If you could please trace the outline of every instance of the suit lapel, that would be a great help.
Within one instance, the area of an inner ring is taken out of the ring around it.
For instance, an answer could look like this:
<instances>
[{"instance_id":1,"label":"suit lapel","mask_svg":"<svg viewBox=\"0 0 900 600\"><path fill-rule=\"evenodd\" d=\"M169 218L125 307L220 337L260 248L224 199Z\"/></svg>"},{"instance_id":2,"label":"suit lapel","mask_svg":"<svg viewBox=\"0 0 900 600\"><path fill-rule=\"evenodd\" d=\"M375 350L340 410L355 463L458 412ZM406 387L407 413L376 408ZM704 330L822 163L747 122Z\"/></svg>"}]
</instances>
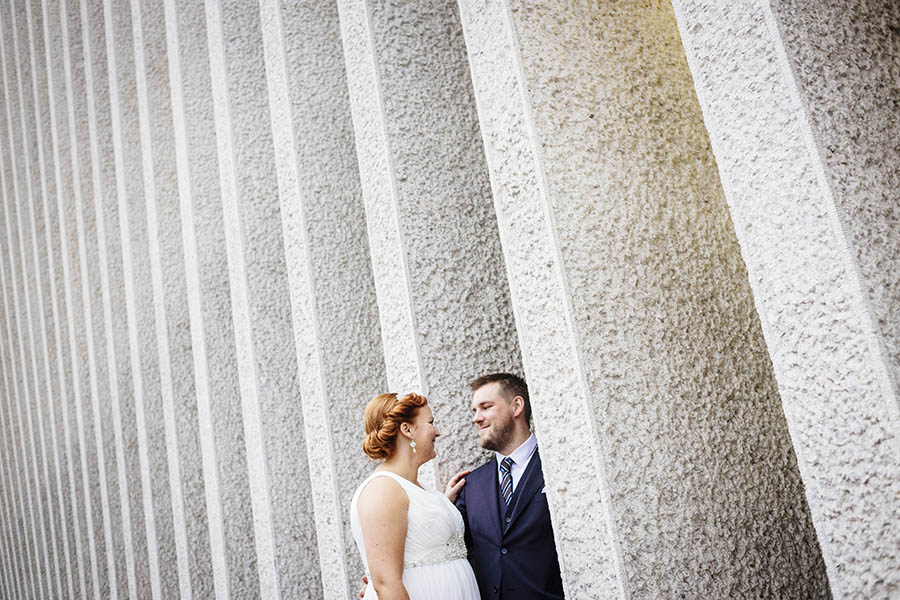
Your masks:
<instances>
[{"instance_id":1,"label":"suit lapel","mask_svg":"<svg viewBox=\"0 0 900 600\"><path fill-rule=\"evenodd\" d=\"M502 533L498 508L499 497L498 486L498 470L496 457L488 463L488 468L482 470L483 476L479 480L472 491L477 491L478 507L474 506L471 501L467 501L467 509L470 515L476 514L483 515L489 520L498 540L502 538ZM470 484L475 482L470 480Z\"/></svg>"},{"instance_id":2,"label":"suit lapel","mask_svg":"<svg viewBox=\"0 0 900 600\"><path fill-rule=\"evenodd\" d=\"M543 487L544 483L539 453L536 448L534 454L517 486L512 499L513 503L509 513L510 521L503 526L503 535L507 532L524 510L535 494Z\"/></svg>"}]
</instances>

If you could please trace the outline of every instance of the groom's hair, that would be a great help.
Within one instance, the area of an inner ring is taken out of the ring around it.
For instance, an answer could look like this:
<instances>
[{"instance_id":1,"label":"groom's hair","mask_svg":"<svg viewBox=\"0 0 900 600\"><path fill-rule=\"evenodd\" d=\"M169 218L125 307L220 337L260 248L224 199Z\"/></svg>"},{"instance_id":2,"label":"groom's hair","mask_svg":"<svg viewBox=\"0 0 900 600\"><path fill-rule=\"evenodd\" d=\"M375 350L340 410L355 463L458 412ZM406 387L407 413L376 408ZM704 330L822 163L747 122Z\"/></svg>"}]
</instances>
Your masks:
<instances>
[{"instance_id":1,"label":"groom's hair","mask_svg":"<svg viewBox=\"0 0 900 600\"><path fill-rule=\"evenodd\" d=\"M527 385L524 379L514 374L506 373L492 373L478 377L470 382L470 390L474 392L484 386L493 383L499 383L503 391L506 400L510 401L517 396L521 396L524 401L524 413L526 421L530 427L531 421L531 409Z\"/></svg>"}]
</instances>

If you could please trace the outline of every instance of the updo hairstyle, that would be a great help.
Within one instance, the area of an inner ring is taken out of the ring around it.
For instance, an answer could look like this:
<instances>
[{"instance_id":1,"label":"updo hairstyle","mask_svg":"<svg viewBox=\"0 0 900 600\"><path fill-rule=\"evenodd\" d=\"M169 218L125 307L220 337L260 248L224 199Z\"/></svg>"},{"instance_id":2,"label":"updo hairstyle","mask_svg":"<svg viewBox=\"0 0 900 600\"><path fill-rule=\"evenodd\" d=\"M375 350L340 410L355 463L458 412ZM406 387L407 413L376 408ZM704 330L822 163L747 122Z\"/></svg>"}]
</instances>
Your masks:
<instances>
[{"instance_id":1,"label":"updo hairstyle","mask_svg":"<svg viewBox=\"0 0 900 600\"><path fill-rule=\"evenodd\" d=\"M412 423L418 409L426 404L427 400L424 396L412 393L407 394L400 398L394 393L379 394L367 404L364 414L364 425L366 436L362 444L364 452L372 459L388 459L395 453L395 444L402 423Z\"/></svg>"}]
</instances>

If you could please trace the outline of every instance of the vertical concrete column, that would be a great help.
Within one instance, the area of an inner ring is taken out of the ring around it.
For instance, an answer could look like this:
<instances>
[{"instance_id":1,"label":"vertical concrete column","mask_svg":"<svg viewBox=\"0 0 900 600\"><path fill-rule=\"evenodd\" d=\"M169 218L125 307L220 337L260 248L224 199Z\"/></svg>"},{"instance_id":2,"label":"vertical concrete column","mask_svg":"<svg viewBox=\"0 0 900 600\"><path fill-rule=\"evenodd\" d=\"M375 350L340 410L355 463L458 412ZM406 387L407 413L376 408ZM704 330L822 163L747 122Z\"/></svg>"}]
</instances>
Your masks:
<instances>
[{"instance_id":1,"label":"vertical concrete column","mask_svg":"<svg viewBox=\"0 0 900 600\"><path fill-rule=\"evenodd\" d=\"M191 600L195 589L205 596L211 594L210 547L205 501L198 419L191 348L190 327L176 164L171 90L169 78L165 12L163 3L146 3L133 0L131 6L137 105L143 170L149 276L144 282L152 287L146 294L152 298L158 372L155 394L145 393L150 457L160 572L179 575L162 577L160 586L163 597L179 596L184 600Z\"/></svg>"},{"instance_id":2,"label":"vertical concrete column","mask_svg":"<svg viewBox=\"0 0 900 600\"><path fill-rule=\"evenodd\" d=\"M21 582L16 569L20 566L14 547L14 524L9 510L11 493L13 489L8 480L9 470L8 456L12 450L6 438L4 425L5 415L2 405L0 407L0 430L0 441L3 445L0 456L0 516L3 520L0 547L0 560L2 560L2 576L0 576L0 592L11 598L14 594L25 595L17 585ZM0 369L3 373L4 381L6 377L5 353L0 349Z\"/></svg>"},{"instance_id":3,"label":"vertical concrete column","mask_svg":"<svg viewBox=\"0 0 900 600\"><path fill-rule=\"evenodd\" d=\"M69 287L69 260L66 228L59 210L63 198L73 198L71 179L63 174L71 172L66 166L69 162L61 149L65 107L64 86L58 84L64 79L63 60L58 43L52 43L51 38L58 41L60 20L57 10L48 10L47 1L42 0L40 11L34 10L34 21L39 21L41 25L39 33L37 25L32 27L33 35L43 41L38 45L38 55L43 51L43 64L36 64L35 70L44 69L45 79L41 81L40 100L35 102L45 123L50 142L47 152L50 166L45 174L50 192L42 201L45 243L47 247L51 307L53 312L55 369L57 374L56 422L63 432L58 442L64 457L64 467L59 467L67 476L58 478L57 487L67 529L64 541L69 557L67 576L68 591L74 598L76 585L82 596L86 596L85 578L86 568L83 554L79 498L74 467L78 449L73 447L72 426L69 407L76 402L70 380L75 381L77 376L70 373L72 365L71 347L65 343L71 333L71 304Z\"/></svg>"},{"instance_id":4,"label":"vertical concrete column","mask_svg":"<svg viewBox=\"0 0 900 600\"><path fill-rule=\"evenodd\" d=\"M898 203L900 151L897 32L900 10L895 3L865 2L714 2L676 1L675 9L695 83L769 348L834 596L842 598L894 597L900 592L900 449L897 381L900 373L900 225Z\"/></svg>"},{"instance_id":5,"label":"vertical concrete column","mask_svg":"<svg viewBox=\"0 0 900 600\"><path fill-rule=\"evenodd\" d=\"M121 137L115 42L103 0L81 0L81 13L91 177L100 300L96 322L102 325L103 336L96 345L105 350L105 360L98 360L99 387L93 405L95 421L101 425L94 431L98 444L103 443L107 464L106 499L110 517L112 556L107 557L109 569L117 575L111 591L114 597L119 593L137 596L138 581L145 590L149 579L143 508L140 493L132 495L132 489L140 490L139 445L135 423L135 402L142 402L138 350L133 351L129 333L134 333L133 289L126 285L131 265L130 232L128 228L128 187L125 180Z\"/></svg>"},{"instance_id":6,"label":"vertical concrete column","mask_svg":"<svg viewBox=\"0 0 900 600\"><path fill-rule=\"evenodd\" d=\"M443 439L439 440L434 476L423 472L424 481L439 485L460 468L476 466L481 457L469 415L468 379L493 370L522 370L490 191L457 7L445 1L403 2L368 2L364 0L340 0L339 7L353 119L369 235L389 387L400 394L418 390L430 398Z\"/></svg>"},{"instance_id":7,"label":"vertical concrete column","mask_svg":"<svg viewBox=\"0 0 900 600\"><path fill-rule=\"evenodd\" d=\"M59 260L59 248L54 235L59 232L54 211L50 209L51 200L61 193L60 188L55 118L49 107L50 100L49 91L52 75L47 68L48 26L40 9L33 10L32 3L26 1L24 9L28 30L29 67L32 73L32 108L37 140L38 170L40 177L40 201L34 201L30 217L35 269L37 278L39 304L44 305L41 323L41 340L47 390L45 399L53 469L54 494L48 488L48 496L55 497L60 523L58 534L62 544L61 567L65 577L65 592L70 598L75 596L75 574L82 568L73 551L74 539L72 532L73 525L78 522L68 498L72 492L64 475L66 471L66 445L59 429L67 428L64 402L68 399L67 362L62 343L64 332L59 305L61 298Z\"/></svg>"},{"instance_id":8,"label":"vertical concrete column","mask_svg":"<svg viewBox=\"0 0 900 600\"><path fill-rule=\"evenodd\" d=\"M25 458L24 463L36 563L34 567L38 575L37 590L40 595L53 596L52 550L48 530L49 512L43 494L42 466L45 448L40 427L35 424L41 392L36 354L34 316L29 289L29 271L26 251L27 247L21 212L31 203L32 192L31 165L31 148L24 114L23 73L19 64L18 33L14 8L6 5L7 11L0 18L0 60L2 60L3 96L6 142L10 152L8 161L3 164L6 182L10 187L3 190L6 243L6 257L9 266L10 292L15 313L15 338L10 337L10 343L17 355L19 366L16 400L17 415L16 422Z\"/></svg>"},{"instance_id":9,"label":"vertical concrete column","mask_svg":"<svg viewBox=\"0 0 900 600\"><path fill-rule=\"evenodd\" d=\"M313 1L283 3L276 0L260 1L268 92L288 278L310 475L316 534L323 597L336 600L352 596L358 588L362 566L349 529L349 504L356 487L372 467L360 450L362 409L369 396L387 387L374 284L366 235L366 223L354 143L337 5Z\"/></svg>"},{"instance_id":10,"label":"vertical concrete column","mask_svg":"<svg viewBox=\"0 0 900 600\"><path fill-rule=\"evenodd\" d=\"M545 3L515 0L461 0L460 5L527 375L531 384L537 428L547 452L543 462L567 594L609 598L706 597L819 597L827 594L827 582L745 270L719 182L671 8L662 2Z\"/></svg>"},{"instance_id":11,"label":"vertical concrete column","mask_svg":"<svg viewBox=\"0 0 900 600\"><path fill-rule=\"evenodd\" d=\"M20 549L24 556L32 594L37 598L42 592L41 570L38 531L35 523L34 500L30 478L28 447L24 430L21 387L23 383L24 369L20 314L16 309L18 302L16 286L13 277L15 267L11 231L8 227L9 215L8 198L10 194L7 185L6 166L5 162L0 168L3 186L3 223L4 239L2 260L0 264L0 280L4 303L8 308L5 321L6 345L10 353L10 370L9 374L11 393L6 397L8 426L14 457L19 510L21 522ZM6 145L0 141L0 150Z\"/></svg>"},{"instance_id":12,"label":"vertical concrete column","mask_svg":"<svg viewBox=\"0 0 900 600\"><path fill-rule=\"evenodd\" d=\"M4 446L4 476L3 480L5 501L4 518L7 524L9 545L12 561L8 566L17 594L23 597L28 593L33 593L30 589L31 580L29 574L27 562L27 546L24 540L24 521L22 517L24 504L21 489L15 476L19 473L17 453L10 423L11 417L11 404L14 393L11 387L13 368L12 346L8 344L0 344L0 359L3 368L4 398L0 406L0 433ZM10 310L6 301L5 268L0 260L0 283L2 290L0 297L3 301L3 327L0 331L0 336L7 334L9 329Z\"/></svg>"},{"instance_id":13,"label":"vertical concrete column","mask_svg":"<svg viewBox=\"0 0 900 600\"><path fill-rule=\"evenodd\" d=\"M54 591L58 594L64 594L63 579L67 565L60 547L60 538L64 535L60 525L62 513L53 490L53 473L57 473L55 422L53 413L54 395L47 330L50 316L45 300L49 292L45 285L45 267L40 255L35 214L48 195L45 177L44 126L39 117L37 95L39 74L34 67L35 61L30 6L17 7L13 3L11 25L17 76L17 94L19 102L26 181L26 202L19 207L19 224L21 239L24 243L22 258L27 266L23 276L23 285L27 295L26 301L33 309L30 333L33 388L32 409L36 417L40 456L42 487L39 492L46 507L47 528L52 559Z\"/></svg>"},{"instance_id":14,"label":"vertical concrete column","mask_svg":"<svg viewBox=\"0 0 900 600\"><path fill-rule=\"evenodd\" d=\"M302 595L321 596L322 584L317 569L307 568L317 563L315 533L298 377L298 366L292 331L291 303L285 257L265 65L260 6L237 0L206 0L206 12L220 182L241 400L241 408L254 523L255 547L240 548L242 555L255 553L261 598L293 598Z\"/></svg>"},{"instance_id":15,"label":"vertical concrete column","mask_svg":"<svg viewBox=\"0 0 900 600\"><path fill-rule=\"evenodd\" d=\"M100 598L109 581L99 575L106 561L106 547L102 529L104 508L100 503L97 452L92 443L92 422L85 415L96 379L93 339L93 322L90 305L86 232L83 205L90 192L90 177L83 174L85 162L82 140L86 139L83 93L83 71L72 66L81 54L80 8L76 3L42 1L42 12L51 31L53 63L47 75L59 82L57 87L50 86L51 115L54 119L57 144L58 190L55 207L62 267L69 363L65 366L73 381L68 395L63 397L65 410L62 423L69 425L64 431L69 454L68 465L72 509L76 535L76 554L84 568L79 571L79 589L82 597ZM85 517L83 533L79 522L81 510Z\"/></svg>"},{"instance_id":16,"label":"vertical concrete column","mask_svg":"<svg viewBox=\"0 0 900 600\"><path fill-rule=\"evenodd\" d=\"M160 515L165 518L169 513L170 501L163 412L160 400L159 369L154 314L150 248L148 238L144 165L144 153L139 105L143 97L139 98L134 58L133 19L129 4L103 1L103 10L111 120L111 128L123 280L114 283L122 287L126 320L133 400L122 404L123 434L127 449L126 475L129 480L127 500L133 508L135 582L137 589L148 590L154 599L161 597L163 586L157 536L156 505L166 504ZM165 577L169 594L177 578ZM163 534L169 534L170 521L163 519ZM165 572L177 570L171 562ZM166 535L165 541L171 544L171 535Z\"/></svg>"},{"instance_id":17,"label":"vertical concrete column","mask_svg":"<svg viewBox=\"0 0 900 600\"><path fill-rule=\"evenodd\" d=\"M237 361L234 321L230 293L229 248L225 233L223 195L228 192L220 187L217 136L211 76L210 40L204 4L201 0L166 1L165 10L179 198L196 395L210 544L211 568L198 582L192 593L199 598L256 597L260 592L257 565L245 557L255 555L254 522L246 450L239 367L246 368L246 363Z\"/></svg>"}]
</instances>

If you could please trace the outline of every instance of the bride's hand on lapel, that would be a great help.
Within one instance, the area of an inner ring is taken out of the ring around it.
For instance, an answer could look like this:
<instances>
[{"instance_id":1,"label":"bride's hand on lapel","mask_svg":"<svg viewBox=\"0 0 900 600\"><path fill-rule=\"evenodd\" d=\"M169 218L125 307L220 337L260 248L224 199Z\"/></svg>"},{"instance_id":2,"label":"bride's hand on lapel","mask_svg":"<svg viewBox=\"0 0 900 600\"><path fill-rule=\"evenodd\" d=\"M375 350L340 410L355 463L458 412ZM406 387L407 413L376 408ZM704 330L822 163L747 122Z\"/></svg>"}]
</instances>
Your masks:
<instances>
[{"instance_id":1,"label":"bride's hand on lapel","mask_svg":"<svg viewBox=\"0 0 900 600\"><path fill-rule=\"evenodd\" d=\"M464 470L453 476L448 483L444 493L451 503L455 503L456 498L461 488L465 485L466 481L464 477L471 473L471 470Z\"/></svg>"}]
</instances>

